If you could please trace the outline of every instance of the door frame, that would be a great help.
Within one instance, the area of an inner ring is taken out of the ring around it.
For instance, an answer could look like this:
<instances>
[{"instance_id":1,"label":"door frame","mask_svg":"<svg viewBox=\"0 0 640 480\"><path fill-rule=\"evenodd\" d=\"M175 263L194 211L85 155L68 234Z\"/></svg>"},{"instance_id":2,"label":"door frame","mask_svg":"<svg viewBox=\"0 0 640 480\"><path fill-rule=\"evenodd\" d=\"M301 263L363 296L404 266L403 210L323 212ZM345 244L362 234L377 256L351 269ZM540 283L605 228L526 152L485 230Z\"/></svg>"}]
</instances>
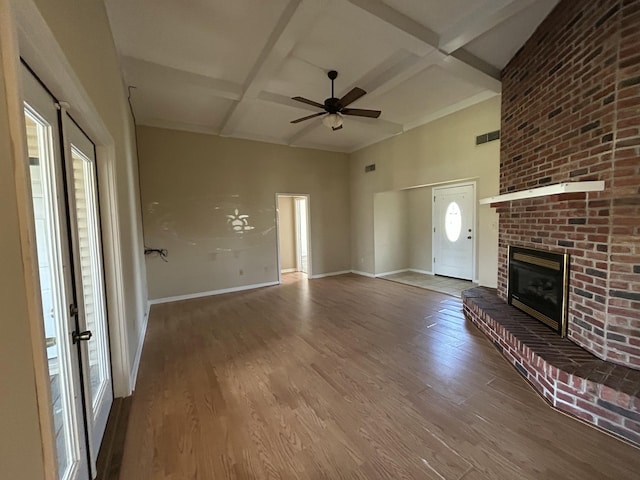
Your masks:
<instances>
[{"instance_id":1,"label":"door frame","mask_svg":"<svg viewBox=\"0 0 640 480\"><path fill-rule=\"evenodd\" d=\"M33 0L0 0L0 8L6 13L0 16L0 50L3 66L10 136L12 140L15 180L25 285L27 300L28 316L42 447L45 480L57 480L55 434L50 406L50 391L44 334L44 325L39 297L39 276L37 270L33 216L30 207L30 188L28 184L28 166L24 160L27 156L22 87L20 78L21 58L28 64L56 98L66 100L75 118L95 143L103 245L105 283L109 316L109 334L114 393L117 398L132 394L140 346L135 359L131 361L126 320L124 263L120 239L120 211L128 209L135 213L135 199L131 198L125 206L117 197L116 154L115 142L87 92L73 70L67 58ZM127 165L127 176L133 188L135 176L131 165ZM134 239L142 239L141 224L133 226ZM144 299L141 282L136 282L136 299ZM133 266L139 278L144 279L141 263ZM144 323L148 317L148 303L144 307Z\"/></svg>"},{"instance_id":2,"label":"door frame","mask_svg":"<svg viewBox=\"0 0 640 480\"><path fill-rule=\"evenodd\" d=\"M433 260L436 256L435 254L436 246L435 219L436 221L436 207L435 200L436 190L441 190L458 187L468 186L472 186L472 223L473 227L472 238L472 282L477 283L477 270L476 266L477 262L477 235L478 231L477 220L477 182L474 180L468 181L442 184L432 187L432 223L431 227L432 241L432 270L435 276L436 269Z\"/></svg>"},{"instance_id":3,"label":"door frame","mask_svg":"<svg viewBox=\"0 0 640 480\"><path fill-rule=\"evenodd\" d=\"M300 222L300 210L299 206L301 201L304 200L305 219L307 218L308 212L306 196L299 196L297 197L293 197L294 203L294 221L296 237L296 268L298 272L302 272L308 274L309 257L308 253L309 243L309 239L308 222L305 222L304 229L306 239L307 255L307 262L306 271L302 271L302 250L301 234L302 230Z\"/></svg>"},{"instance_id":4,"label":"door frame","mask_svg":"<svg viewBox=\"0 0 640 480\"><path fill-rule=\"evenodd\" d=\"M277 280L279 285L282 279L281 264L280 237L280 223L278 205L278 201L279 197L292 197L290 198L302 197L306 197L306 212L307 234L307 278L312 278L312 262L311 229L311 221L310 212L311 208L310 204L311 200L309 194L281 193L275 192L275 205L276 239L276 264L278 276Z\"/></svg>"}]
</instances>

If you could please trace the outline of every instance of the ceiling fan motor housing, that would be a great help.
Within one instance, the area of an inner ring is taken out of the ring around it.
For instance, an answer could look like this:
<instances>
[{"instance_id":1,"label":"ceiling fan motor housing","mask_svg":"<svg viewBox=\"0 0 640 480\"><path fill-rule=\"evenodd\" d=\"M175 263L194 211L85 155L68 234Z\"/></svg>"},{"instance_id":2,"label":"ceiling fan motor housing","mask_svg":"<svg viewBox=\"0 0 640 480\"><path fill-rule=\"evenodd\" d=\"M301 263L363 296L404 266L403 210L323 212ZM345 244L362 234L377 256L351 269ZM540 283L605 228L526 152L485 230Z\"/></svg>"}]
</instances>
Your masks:
<instances>
[{"instance_id":1,"label":"ceiling fan motor housing","mask_svg":"<svg viewBox=\"0 0 640 480\"><path fill-rule=\"evenodd\" d=\"M327 98L324 102L325 109L330 113L337 113L339 109L339 99L334 97L330 97L332 98Z\"/></svg>"}]
</instances>

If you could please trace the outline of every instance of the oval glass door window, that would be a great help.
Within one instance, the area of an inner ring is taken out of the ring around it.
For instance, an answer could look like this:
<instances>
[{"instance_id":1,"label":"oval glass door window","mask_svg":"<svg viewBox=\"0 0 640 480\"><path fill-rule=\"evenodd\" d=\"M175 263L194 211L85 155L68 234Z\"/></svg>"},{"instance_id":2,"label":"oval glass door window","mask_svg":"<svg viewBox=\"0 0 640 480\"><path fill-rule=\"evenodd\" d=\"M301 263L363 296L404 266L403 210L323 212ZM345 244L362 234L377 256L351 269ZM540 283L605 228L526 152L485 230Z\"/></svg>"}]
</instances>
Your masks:
<instances>
[{"instance_id":1,"label":"oval glass door window","mask_svg":"<svg viewBox=\"0 0 640 480\"><path fill-rule=\"evenodd\" d=\"M448 206L446 211L445 218L445 229L446 235L449 241L453 242L457 241L460 236L462 226L461 211L458 204L455 202L451 202Z\"/></svg>"}]
</instances>

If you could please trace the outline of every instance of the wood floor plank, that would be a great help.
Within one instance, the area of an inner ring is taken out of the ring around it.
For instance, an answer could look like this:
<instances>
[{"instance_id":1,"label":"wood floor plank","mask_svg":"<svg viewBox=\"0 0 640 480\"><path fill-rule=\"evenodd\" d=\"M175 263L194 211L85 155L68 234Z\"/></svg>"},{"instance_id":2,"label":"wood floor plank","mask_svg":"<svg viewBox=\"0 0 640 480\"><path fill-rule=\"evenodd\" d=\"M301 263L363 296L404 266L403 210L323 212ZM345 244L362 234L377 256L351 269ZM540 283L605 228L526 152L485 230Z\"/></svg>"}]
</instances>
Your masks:
<instances>
[{"instance_id":1,"label":"wood floor plank","mask_svg":"<svg viewBox=\"0 0 640 480\"><path fill-rule=\"evenodd\" d=\"M308 281L298 274L288 274L280 286L154 306L151 314L126 436L120 480L251 479L431 479L435 480L540 479L637 479L640 468L640 450L556 412L541 400L484 336L463 317L460 299L398 283L349 275Z\"/></svg>"}]
</instances>

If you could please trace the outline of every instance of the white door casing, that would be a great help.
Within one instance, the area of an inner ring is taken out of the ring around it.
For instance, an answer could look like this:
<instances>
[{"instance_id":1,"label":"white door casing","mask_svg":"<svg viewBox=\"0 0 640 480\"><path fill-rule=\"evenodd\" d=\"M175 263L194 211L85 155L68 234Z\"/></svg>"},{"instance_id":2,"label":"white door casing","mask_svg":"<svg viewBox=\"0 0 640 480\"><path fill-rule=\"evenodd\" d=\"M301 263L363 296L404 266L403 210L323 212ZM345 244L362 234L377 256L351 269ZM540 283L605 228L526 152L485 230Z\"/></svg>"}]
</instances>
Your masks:
<instances>
[{"instance_id":1,"label":"white door casing","mask_svg":"<svg viewBox=\"0 0 640 480\"><path fill-rule=\"evenodd\" d=\"M473 280L475 264L475 183L470 183L433 188L433 270L435 274L468 280Z\"/></svg>"}]
</instances>

